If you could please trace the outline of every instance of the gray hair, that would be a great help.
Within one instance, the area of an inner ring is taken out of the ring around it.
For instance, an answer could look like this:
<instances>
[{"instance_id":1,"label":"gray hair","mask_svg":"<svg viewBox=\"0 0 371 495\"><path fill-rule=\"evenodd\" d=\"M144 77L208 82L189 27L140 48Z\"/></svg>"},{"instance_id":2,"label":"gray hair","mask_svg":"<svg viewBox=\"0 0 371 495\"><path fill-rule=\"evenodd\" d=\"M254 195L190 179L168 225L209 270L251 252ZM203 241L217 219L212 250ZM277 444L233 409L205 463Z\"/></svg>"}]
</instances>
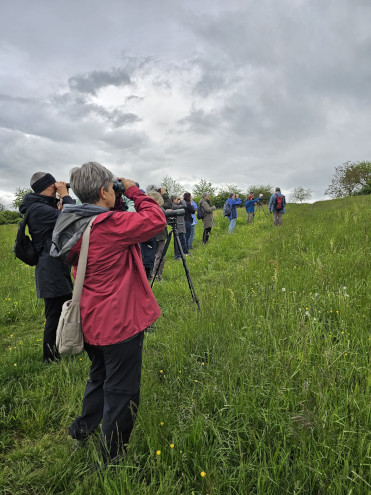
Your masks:
<instances>
[{"instance_id":1,"label":"gray hair","mask_svg":"<svg viewBox=\"0 0 371 495\"><path fill-rule=\"evenodd\" d=\"M205 198L211 194L208 192L204 192L202 195L203 198Z\"/></svg>"},{"instance_id":2,"label":"gray hair","mask_svg":"<svg viewBox=\"0 0 371 495\"><path fill-rule=\"evenodd\" d=\"M30 180L30 186L32 187L34 183L38 181L39 179L43 178L46 174L46 172L37 172L33 174Z\"/></svg>"},{"instance_id":3,"label":"gray hair","mask_svg":"<svg viewBox=\"0 0 371 495\"><path fill-rule=\"evenodd\" d=\"M75 167L70 172L70 180L71 188L82 203L87 203L94 204L98 202L100 198L100 194L99 193L102 186L107 192L114 175L108 170L108 169L96 162L88 162L79 167Z\"/></svg>"}]
</instances>

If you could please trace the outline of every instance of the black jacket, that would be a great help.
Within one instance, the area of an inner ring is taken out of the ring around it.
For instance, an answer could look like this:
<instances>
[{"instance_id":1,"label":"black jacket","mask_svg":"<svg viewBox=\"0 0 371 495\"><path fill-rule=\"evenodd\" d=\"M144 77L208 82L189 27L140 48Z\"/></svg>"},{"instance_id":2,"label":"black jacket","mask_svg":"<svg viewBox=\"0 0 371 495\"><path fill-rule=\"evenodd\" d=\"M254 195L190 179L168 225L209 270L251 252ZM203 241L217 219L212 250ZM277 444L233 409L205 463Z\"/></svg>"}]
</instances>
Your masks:
<instances>
[{"instance_id":1,"label":"black jacket","mask_svg":"<svg viewBox=\"0 0 371 495\"><path fill-rule=\"evenodd\" d=\"M24 198L19 208L20 213L25 214L28 208L32 206L31 210L28 217L28 227L34 244L37 249L41 249L40 257L35 269L35 276L37 297L42 298L53 298L66 295L71 294L73 287L70 274L72 268L55 258L52 258L49 254L54 226L59 215L59 211L57 207L57 201L55 198L33 193L29 193ZM74 204L74 200L69 196L63 198L63 204Z\"/></svg>"},{"instance_id":2,"label":"black jacket","mask_svg":"<svg viewBox=\"0 0 371 495\"><path fill-rule=\"evenodd\" d=\"M184 199L185 206L186 204L185 213L185 222L189 223L193 223L193 219L192 214L194 214L196 210L195 209L190 201L185 201Z\"/></svg>"}]
</instances>

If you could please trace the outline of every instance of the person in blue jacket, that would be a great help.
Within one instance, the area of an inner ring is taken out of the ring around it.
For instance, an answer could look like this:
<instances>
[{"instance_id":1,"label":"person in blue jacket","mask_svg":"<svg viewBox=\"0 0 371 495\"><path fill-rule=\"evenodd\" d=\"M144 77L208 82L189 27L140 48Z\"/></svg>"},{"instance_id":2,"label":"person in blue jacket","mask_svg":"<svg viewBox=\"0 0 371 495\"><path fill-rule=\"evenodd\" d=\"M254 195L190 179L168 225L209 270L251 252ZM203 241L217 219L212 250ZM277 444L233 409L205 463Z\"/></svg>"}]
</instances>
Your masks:
<instances>
[{"instance_id":1,"label":"person in blue jacket","mask_svg":"<svg viewBox=\"0 0 371 495\"><path fill-rule=\"evenodd\" d=\"M247 214L247 222L248 224L253 222L255 213L255 203L261 200L261 199L263 195L261 194L256 198L254 200L254 194L252 191L245 202L245 206Z\"/></svg>"},{"instance_id":2,"label":"person in blue jacket","mask_svg":"<svg viewBox=\"0 0 371 495\"><path fill-rule=\"evenodd\" d=\"M269 212L274 214L273 215L273 222L274 226L282 225L282 216L285 212L285 197L281 192L280 188L276 186L275 192L276 193L272 194L269 202ZM277 198L281 198L280 202L281 204L281 209L277 204Z\"/></svg>"},{"instance_id":3,"label":"person in blue jacket","mask_svg":"<svg viewBox=\"0 0 371 495\"><path fill-rule=\"evenodd\" d=\"M231 193L230 192L229 197L226 201L230 206L231 212L228 218L230 222L228 230L228 234L232 234L234 231L236 224L237 217L237 213L236 206L241 204L242 202L240 198L239 199L239 194Z\"/></svg>"}]
</instances>

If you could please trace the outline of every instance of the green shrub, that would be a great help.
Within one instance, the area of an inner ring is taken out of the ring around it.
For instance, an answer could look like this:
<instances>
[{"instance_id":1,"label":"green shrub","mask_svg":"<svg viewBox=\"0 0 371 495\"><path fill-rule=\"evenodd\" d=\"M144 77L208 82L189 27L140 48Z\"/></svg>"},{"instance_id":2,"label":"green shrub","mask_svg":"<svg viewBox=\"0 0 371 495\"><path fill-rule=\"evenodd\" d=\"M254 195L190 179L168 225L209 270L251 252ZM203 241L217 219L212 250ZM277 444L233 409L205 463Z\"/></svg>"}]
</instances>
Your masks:
<instances>
[{"instance_id":1,"label":"green shrub","mask_svg":"<svg viewBox=\"0 0 371 495\"><path fill-rule=\"evenodd\" d=\"M9 224L15 224L19 222L21 218L18 212L14 211L4 210L5 211L0 211L0 225Z\"/></svg>"}]
</instances>

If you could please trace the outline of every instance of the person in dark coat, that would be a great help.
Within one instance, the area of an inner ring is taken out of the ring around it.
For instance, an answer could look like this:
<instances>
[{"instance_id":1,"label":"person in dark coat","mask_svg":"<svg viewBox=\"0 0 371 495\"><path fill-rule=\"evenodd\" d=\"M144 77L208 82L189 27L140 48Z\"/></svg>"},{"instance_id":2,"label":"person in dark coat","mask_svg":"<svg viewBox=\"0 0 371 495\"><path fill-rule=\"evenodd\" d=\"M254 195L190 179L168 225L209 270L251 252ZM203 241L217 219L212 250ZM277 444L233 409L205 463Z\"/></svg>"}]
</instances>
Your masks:
<instances>
[{"instance_id":1,"label":"person in dark coat","mask_svg":"<svg viewBox=\"0 0 371 495\"><path fill-rule=\"evenodd\" d=\"M206 244L208 243L211 230L215 225L215 221L213 217L213 213L216 209L216 207L210 205L210 192L204 192L202 196L202 201L201 199L200 204L204 210L205 213L203 219L202 217L203 229L204 229L203 234L202 244Z\"/></svg>"},{"instance_id":2,"label":"person in dark coat","mask_svg":"<svg viewBox=\"0 0 371 495\"><path fill-rule=\"evenodd\" d=\"M186 240L185 236L186 232L185 221L184 216L181 215L176 217L176 226L183 253L184 255L188 255L188 249L186 244ZM170 198L172 202L172 210L182 209L186 210L186 205L184 201L180 199L180 197L176 195L172 195ZM181 254L179 250L178 245L176 241L174 237L174 260L181 260Z\"/></svg>"},{"instance_id":3,"label":"person in dark coat","mask_svg":"<svg viewBox=\"0 0 371 495\"><path fill-rule=\"evenodd\" d=\"M194 215L196 210L195 209L192 203L192 198L190 193L186 192L183 196L183 200L185 204L185 224L186 232L185 237L187 249L189 248L190 244L190 237L191 239L192 229L193 219L192 215Z\"/></svg>"},{"instance_id":4,"label":"person in dark coat","mask_svg":"<svg viewBox=\"0 0 371 495\"><path fill-rule=\"evenodd\" d=\"M166 252L163 257L162 254L164 249L168 234L167 230L167 226L165 226L164 230L156 235L156 247L154 260L154 264L152 274L153 276L157 271L156 279L160 282L162 279L162 275L165 262L166 258ZM157 203L163 210L164 200L160 192L155 189L151 189L147 194L154 199Z\"/></svg>"},{"instance_id":5,"label":"person in dark coat","mask_svg":"<svg viewBox=\"0 0 371 495\"><path fill-rule=\"evenodd\" d=\"M51 174L43 172L36 172L31 178L30 185L34 192L27 194L20 205L19 210L21 214L25 214L27 210L31 208L28 218L28 226L35 248L41 252L35 270L36 293L38 298L44 299L45 313L45 322L43 344L43 362L50 362L60 359L56 348L56 332L63 303L71 298L73 287L70 274L70 267L59 260L51 257L49 253L52 242L52 234L54 226L61 210L65 204L74 204L74 200L69 195L65 182L57 182ZM57 191L61 200L55 198Z\"/></svg>"}]
</instances>

